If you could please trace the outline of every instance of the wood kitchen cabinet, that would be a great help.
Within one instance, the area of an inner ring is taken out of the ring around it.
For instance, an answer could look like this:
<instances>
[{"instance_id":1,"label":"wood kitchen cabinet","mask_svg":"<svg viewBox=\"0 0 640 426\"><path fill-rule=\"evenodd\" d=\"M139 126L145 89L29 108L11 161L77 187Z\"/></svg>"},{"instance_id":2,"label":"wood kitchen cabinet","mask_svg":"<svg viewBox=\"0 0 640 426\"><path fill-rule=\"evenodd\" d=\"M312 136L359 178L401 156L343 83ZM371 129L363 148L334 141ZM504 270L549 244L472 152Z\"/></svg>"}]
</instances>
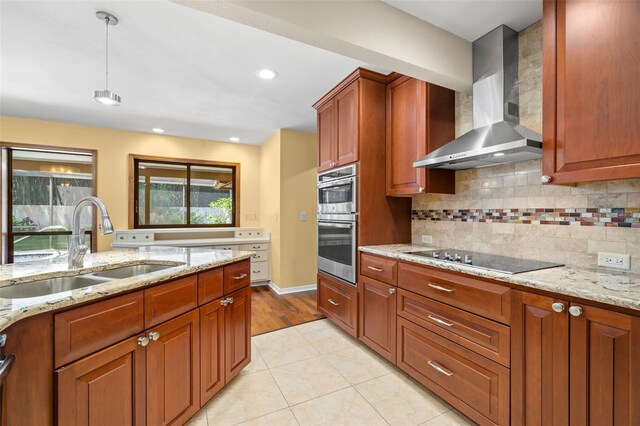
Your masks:
<instances>
[{"instance_id":1,"label":"wood kitchen cabinet","mask_svg":"<svg viewBox=\"0 0 640 426\"><path fill-rule=\"evenodd\" d=\"M199 377L200 373L199 342L199 310L193 310L189 312L150 329L148 335L151 341L147 347L146 357L147 421L148 425L166 425L174 423L182 424L200 409L200 400Z\"/></svg>"},{"instance_id":2,"label":"wood kitchen cabinet","mask_svg":"<svg viewBox=\"0 0 640 426\"><path fill-rule=\"evenodd\" d=\"M512 334L512 363L513 389L523 389L512 398L512 424L541 425L632 425L640 418L640 364L637 357L640 352L640 317L633 316L583 304L564 301L522 292L514 292Z\"/></svg>"},{"instance_id":3,"label":"wood kitchen cabinet","mask_svg":"<svg viewBox=\"0 0 640 426\"><path fill-rule=\"evenodd\" d=\"M317 306L319 311L348 333L357 338L358 334L357 314L358 312L358 293L355 285L351 285L343 281L323 273L318 273L317 278L318 289L317 292Z\"/></svg>"},{"instance_id":4,"label":"wood kitchen cabinet","mask_svg":"<svg viewBox=\"0 0 640 426\"><path fill-rule=\"evenodd\" d=\"M89 425L145 425L145 389L145 348L138 344L138 335L122 342L75 362L56 371L58 398L58 425L72 426Z\"/></svg>"},{"instance_id":5,"label":"wood kitchen cabinet","mask_svg":"<svg viewBox=\"0 0 640 426\"><path fill-rule=\"evenodd\" d=\"M391 362L396 363L396 287L361 275L359 279L359 317L359 330L360 340L372 349Z\"/></svg>"},{"instance_id":6,"label":"wood kitchen cabinet","mask_svg":"<svg viewBox=\"0 0 640 426\"><path fill-rule=\"evenodd\" d=\"M634 1L581 0L545 0L543 12L543 174L553 183L570 183L600 180L640 177L640 121L637 113L640 103L638 41L640 37L640 2Z\"/></svg>"},{"instance_id":7,"label":"wood kitchen cabinet","mask_svg":"<svg viewBox=\"0 0 640 426\"><path fill-rule=\"evenodd\" d=\"M237 376L244 367L250 363L251 359L251 288L247 287L242 290L236 291L226 298L229 304L225 306L225 372L225 380L227 383Z\"/></svg>"},{"instance_id":8,"label":"wood kitchen cabinet","mask_svg":"<svg viewBox=\"0 0 640 426\"><path fill-rule=\"evenodd\" d=\"M209 303L200 309L200 326L201 336L200 341L201 349L200 396L202 405L220 391L225 384L225 322L224 305L221 305L221 299Z\"/></svg>"},{"instance_id":9,"label":"wood kitchen cabinet","mask_svg":"<svg viewBox=\"0 0 640 426\"><path fill-rule=\"evenodd\" d=\"M413 167L412 163L455 138L455 106L454 91L407 76L400 75L386 86L386 194L390 196L404 196L427 192L438 193L455 193L455 171L418 168Z\"/></svg>"},{"instance_id":10,"label":"wood kitchen cabinet","mask_svg":"<svg viewBox=\"0 0 640 426\"><path fill-rule=\"evenodd\" d=\"M358 97L359 89L359 83L357 80L352 82L317 108L318 120L318 171L326 170L331 168L348 164L358 160L359 136L358 109L359 101Z\"/></svg>"}]
</instances>

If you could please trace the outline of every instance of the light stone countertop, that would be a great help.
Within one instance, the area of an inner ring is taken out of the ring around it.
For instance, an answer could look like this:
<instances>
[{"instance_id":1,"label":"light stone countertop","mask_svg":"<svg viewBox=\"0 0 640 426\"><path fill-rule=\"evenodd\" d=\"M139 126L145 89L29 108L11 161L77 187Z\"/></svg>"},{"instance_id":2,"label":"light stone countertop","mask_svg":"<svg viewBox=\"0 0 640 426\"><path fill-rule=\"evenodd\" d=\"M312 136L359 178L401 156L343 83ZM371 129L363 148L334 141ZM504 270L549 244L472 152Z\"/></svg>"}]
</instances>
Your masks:
<instances>
[{"instance_id":1,"label":"light stone countertop","mask_svg":"<svg viewBox=\"0 0 640 426\"><path fill-rule=\"evenodd\" d=\"M229 251L206 248L185 248L152 246L135 249L123 249L86 255L83 269L69 270L67 266L67 257L63 256L50 260L24 262L0 266L0 288L42 279L83 274L143 263L150 264L171 265L175 267L138 276L101 283L93 286L39 297L15 299L0 298L0 331L5 329L22 318L93 300L158 283L249 258L254 253L249 251Z\"/></svg>"},{"instance_id":2,"label":"light stone countertop","mask_svg":"<svg viewBox=\"0 0 640 426\"><path fill-rule=\"evenodd\" d=\"M640 275L626 272L618 272L600 269L579 269L567 267L560 267L516 274L509 274L476 268L463 264L408 254L407 252L438 249L433 247L407 244L397 244L395 245L362 246L358 249L363 252L468 274L537 289L623 307L640 311Z\"/></svg>"}]
</instances>

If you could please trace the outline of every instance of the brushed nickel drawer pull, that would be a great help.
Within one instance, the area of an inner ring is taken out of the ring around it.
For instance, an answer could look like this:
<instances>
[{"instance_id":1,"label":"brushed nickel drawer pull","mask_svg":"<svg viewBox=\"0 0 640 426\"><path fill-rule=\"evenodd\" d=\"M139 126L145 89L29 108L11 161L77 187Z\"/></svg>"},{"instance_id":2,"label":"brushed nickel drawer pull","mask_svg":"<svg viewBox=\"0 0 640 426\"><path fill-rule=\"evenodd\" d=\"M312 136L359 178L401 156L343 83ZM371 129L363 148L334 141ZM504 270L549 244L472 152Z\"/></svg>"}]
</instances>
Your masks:
<instances>
[{"instance_id":1,"label":"brushed nickel drawer pull","mask_svg":"<svg viewBox=\"0 0 640 426\"><path fill-rule=\"evenodd\" d=\"M339 306L341 304L336 302L332 299L330 298L329 297L328 302L331 304L335 306Z\"/></svg>"},{"instance_id":2,"label":"brushed nickel drawer pull","mask_svg":"<svg viewBox=\"0 0 640 426\"><path fill-rule=\"evenodd\" d=\"M450 377L454 375L454 373L442 367L433 361L429 359L428 364L437 371L447 376L448 377Z\"/></svg>"},{"instance_id":3,"label":"brushed nickel drawer pull","mask_svg":"<svg viewBox=\"0 0 640 426\"><path fill-rule=\"evenodd\" d=\"M379 268L372 266L368 266L368 269L372 270L376 272L383 272L383 268Z\"/></svg>"},{"instance_id":4,"label":"brushed nickel drawer pull","mask_svg":"<svg viewBox=\"0 0 640 426\"><path fill-rule=\"evenodd\" d=\"M455 292L453 291L455 290L448 288L438 285L431 283L429 283L428 286L436 290L443 291L449 293Z\"/></svg>"},{"instance_id":5,"label":"brushed nickel drawer pull","mask_svg":"<svg viewBox=\"0 0 640 426\"><path fill-rule=\"evenodd\" d=\"M240 280L243 279L247 277L247 274L243 274L245 273L242 274L238 276L236 276L232 277L236 280Z\"/></svg>"},{"instance_id":6,"label":"brushed nickel drawer pull","mask_svg":"<svg viewBox=\"0 0 640 426\"><path fill-rule=\"evenodd\" d=\"M455 324L443 320L434 316L430 315L428 315L428 318L433 321L437 323L448 327L451 327Z\"/></svg>"}]
</instances>

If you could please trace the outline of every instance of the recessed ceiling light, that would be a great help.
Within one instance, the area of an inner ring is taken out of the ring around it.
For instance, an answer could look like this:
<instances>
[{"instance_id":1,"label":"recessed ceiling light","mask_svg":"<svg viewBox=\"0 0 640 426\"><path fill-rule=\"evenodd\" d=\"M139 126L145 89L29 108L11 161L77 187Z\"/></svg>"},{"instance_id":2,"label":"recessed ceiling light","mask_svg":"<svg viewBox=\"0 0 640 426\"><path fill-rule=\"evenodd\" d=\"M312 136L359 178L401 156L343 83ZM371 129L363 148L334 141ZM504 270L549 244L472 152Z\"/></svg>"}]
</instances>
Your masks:
<instances>
[{"instance_id":1,"label":"recessed ceiling light","mask_svg":"<svg viewBox=\"0 0 640 426\"><path fill-rule=\"evenodd\" d=\"M165 132L164 129L160 128L156 128L158 127L154 128L151 130L155 133L163 133Z\"/></svg>"},{"instance_id":2,"label":"recessed ceiling light","mask_svg":"<svg viewBox=\"0 0 640 426\"><path fill-rule=\"evenodd\" d=\"M269 69L263 69L261 70L260 70L256 73L258 77L259 77L266 80L270 80L276 78L278 74L274 71Z\"/></svg>"},{"instance_id":3,"label":"recessed ceiling light","mask_svg":"<svg viewBox=\"0 0 640 426\"><path fill-rule=\"evenodd\" d=\"M498 153L494 153L493 156L496 157L500 157L505 155L505 153L501 152L496 152Z\"/></svg>"},{"instance_id":4,"label":"recessed ceiling light","mask_svg":"<svg viewBox=\"0 0 640 426\"><path fill-rule=\"evenodd\" d=\"M230 137L229 140L233 142L238 142L241 140L237 137Z\"/></svg>"}]
</instances>

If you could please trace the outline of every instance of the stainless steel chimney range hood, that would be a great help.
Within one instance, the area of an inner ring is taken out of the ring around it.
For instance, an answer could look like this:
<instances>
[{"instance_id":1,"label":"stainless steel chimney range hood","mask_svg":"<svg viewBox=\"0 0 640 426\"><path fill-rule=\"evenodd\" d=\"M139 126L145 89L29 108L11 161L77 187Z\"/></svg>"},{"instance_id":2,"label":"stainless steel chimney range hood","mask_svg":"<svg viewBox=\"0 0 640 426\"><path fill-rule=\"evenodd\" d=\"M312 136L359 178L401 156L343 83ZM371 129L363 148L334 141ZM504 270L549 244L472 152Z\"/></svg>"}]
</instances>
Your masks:
<instances>
[{"instance_id":1,"label":"stainless steel chimney range hood","mask_svg":"<svg viewBox=\"0 0 640 426\"><path fill-rule=\"evenodd\" d=\"M473 115L474 129L457 138L413 163L413 167L448 169L456 170L474 168L541 158L542 154L541 134L519 125L518 41L518 33L503 25L473 42Z\"/></svg>"}]
</instances>

